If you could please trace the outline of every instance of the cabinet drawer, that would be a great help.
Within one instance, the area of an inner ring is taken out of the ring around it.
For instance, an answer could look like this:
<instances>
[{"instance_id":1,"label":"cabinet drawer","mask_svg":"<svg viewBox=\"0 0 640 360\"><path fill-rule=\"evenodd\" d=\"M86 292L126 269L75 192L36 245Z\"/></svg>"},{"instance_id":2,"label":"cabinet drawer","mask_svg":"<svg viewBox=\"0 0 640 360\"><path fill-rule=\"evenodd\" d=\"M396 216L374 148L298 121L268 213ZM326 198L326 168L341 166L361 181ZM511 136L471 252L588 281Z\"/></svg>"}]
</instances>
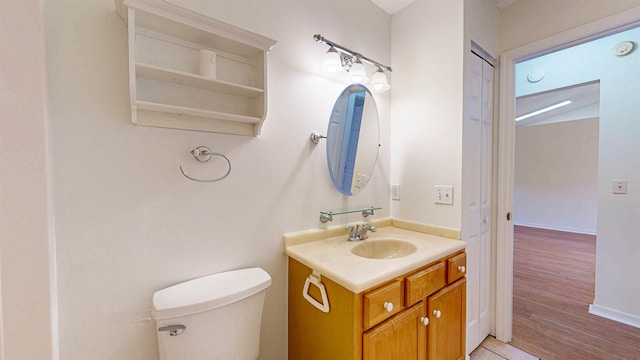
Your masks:
<instances>
[{"instance_id":1,"label":"cabinet drawer","mask_svg":"<svg viewBox=\"0 0 640 360\"><path fill-rule=\"evenodd\" d=\"M466 272L466 253L462 253L447 259L447 283L451 283L465 276Z\"/></svg>"},{"instance_id":2,"label":"cabinet drawer","mask_svg":"<svg viewBox=\"0 0 640 360\"><path fill-rule=\"evenodd\" d=\"M410 306L425 298L446 285L445 270L445 265L443 261L412 274L406 277L405 282L405 306Z\"/></svg>"},{"instance_id":3,"label":"cabinet drawer","mask_svg":"<svg viewBox=\"0 0 640 360\"><path fill-rule=\"evenodd\" d=\"M365 330L370 328L399 312L403 309L404 300L403 283L401 279L397 279L392 282L364 294L363 319Z\"/></svg>"}]
</instances>

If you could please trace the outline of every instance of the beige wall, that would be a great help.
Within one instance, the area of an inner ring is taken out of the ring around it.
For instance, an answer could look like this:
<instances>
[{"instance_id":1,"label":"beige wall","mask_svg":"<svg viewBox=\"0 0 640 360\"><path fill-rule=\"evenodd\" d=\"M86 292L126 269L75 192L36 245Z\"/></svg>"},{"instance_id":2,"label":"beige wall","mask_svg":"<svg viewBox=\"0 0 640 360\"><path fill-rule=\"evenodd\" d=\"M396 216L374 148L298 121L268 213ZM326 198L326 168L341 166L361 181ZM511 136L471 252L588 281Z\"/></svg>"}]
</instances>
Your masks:
<instances>
[{"instance_id":1,"label":"beige wall","mask_svg":"<svg viewBox=\"0 0 640 360\"><path fill-rule=\"evenodd\" d=\"M262 359L284 359L286 350L286 266L282 250L281 233L319 227L318 211L380 204L386 208L375 216L396 216L459 229L461 206L439 207L432 205L432 185L453 185L459 190L461 181L464 29L463 1L418 0L391 19L367 0L295 1L226 0L211 2L192 0L175 1L219 19L279 40L269 57L269 112L261 137L253 138L138 127L129 124L126 36L126 26L115 14L113 0L58 0L45 2L44 30L40 2L2 0L2 67L3 83L20 85L2 92L2 196L21 200L23 217L13 218L7 214L18 214L3 197L1 246L4 352L7 358L47 358L56 351L50 331L49 306L56 298L49 296L51 238L48 199L54 197L60 303L61 359L156 359L155 329L149 316L151 294L160 288L198 276L239 267L262 266L275 280L267 295L263 325ZM318 65L325 49L310 38L315 32L393 66L394 123L390 125L390 94L377 95L382 123L381 160L367 191L347 199L334 190L327 173L323 147L309 144L309 132L325 129L331 106L345 83L324 77ZM639 0L589 1L523 0L501 12L499 45L490 45L491 35L476 37L485 50L501 52L640 4ZM186 151L202 143L230 156L235 167L229 178L218 184L196 184L183 179L176 167L193 159ZM39 45L27 50L27 56L5 58L5 50L16 55L27 35L37 44L46 40L50 100L48 113L44 108L43 51ZM403 184L403 206L394 201L389 211L389 183ZM47 192L47 156L53 156L54 192ZM5 101L20 105L10 95L36 101L23 107L5 108ZM358 221L359 217L338 218L330 225ZM48 152L47 126L51 127L53 151ZM7 118L23 118L21 123L7 123ZM10 36L19 28L22 37ZM17 311L7 316L8 306Z\"/></svg>"},{"instance_id":2,"label":"beige wall","mask_svg":"<svg viewBox=\"0 0 640 360\"><path fill-rule=\"evenodd\" d=\"M500 36L499 43L499 52L501 53L565 31L586 24L640 5L640 0L520 0L514 4L505 8L500 11L499 32Z\"/></svg>"},{"instance_id":3,"label":"beige wall","mask_svg":"<svg viewBox=\"0 0 640 360\"><path fill-rule=\"evenodd\" d=\"M130 124L128 86L127 27L115 12L113 0L59 0L45 2L50 102L50 124L52 129L59 287L61 359L157 359L156 331L150 313L152 292L179 282L220 271L255 266L263 267L273 278L273 284L267 291L264 311L261 348L261 359L286 359L286 259L282 252L282 233L364 220L361 215L335 217L333 222L324 226L319 220L319 211L375 205L384 207L374 218L389 217L389 92L377 95L382 127L380 163L366 190L354 197L343 197L332 185L327 169L324 143L313 145L308 138L312 131L325 132L334 101L347 84L339 78L328 78L320 68L327 47L312 40L316 32L383 63L390 63L389 16L367 0L337 1L173 0L180 5L279 41L268 56L268 114L259 138L134 126ZM218 183L194 183L180 175L178 165L197 166L187 151L198 145L206 145L230 158L233 167L229 177Z\"/></svg>"},{"instance_id":4,"label":"beige wall","mask_svg":"<svg viewBox=\"0 0 640 360\"><path fill-rule=\"evenodd\" d=\"M499 10L495 5L495 0L464 0L464 14L465 18L464 22L465 36L465 47L470 45L470 41L474 42L486 52L494 58L498 57L498 28Z\"/></svg>"},{"instance_id":5,"label":"beige wall","mask_svg":"<svg viewBox=\"0 0 640 360\"><path fill-rule=\"evenodd\" d=\"M402 197L400 201L392 201L392 212L395 217L459 229L461 224L460 198L457 193L461 185L462 118L464 29L463 24L463 1L417 0L392 16L392 61L394 67L392 97L393 104L392 113L392 183L402 185ZM433 203L433 189L435 185L452 185L454 189L454 205L438 205Z\"/></svg>"},{"instance_id":6,"label":"beige wall","mask_svg":"<svg viewBox=\"0 0 640 360\"><path fill-rule=\"evenodd\" d=\"M1 303L0 359L54 359L57 353L54 268L53 261L53 242L50 194L50 155L47 111L44 34L43 29L43 7L41 1L24 1L2 0L0 4L0 208L0 243Z\"/></svg>"},{"instance_id":7,"label":"beige wall","mask_svg":"<svg viewBox=\"0 0 640 360\"><path fill-rule=\"evenodd\" d=\"M462 219L461 198L463 145L462 140L462 121L470 88L465 88L466 64L466 55L470 53L471 41L475 42L491 55L497 58L497 9L491 0L462 1L417 0L392 16L391 35L394 88L392 90L392 143L391 178L393 183L402 185L402 199L391 203L392 213L395 217L460 229ZM433 188L437 185L452 185L454 189L454 205L433 204Z\"/></svg>"},{"instance_id":8,"label":"beige wall","mask_svg":"<svg viewBox=\"0 0 640 360\"><path fill-rule=\"evenodd\" d=\"M514 224L596 235L597 221L598 191L598 118L532 126L522 126L516 128L514 196Z\"/></svg>"}]
</instances>

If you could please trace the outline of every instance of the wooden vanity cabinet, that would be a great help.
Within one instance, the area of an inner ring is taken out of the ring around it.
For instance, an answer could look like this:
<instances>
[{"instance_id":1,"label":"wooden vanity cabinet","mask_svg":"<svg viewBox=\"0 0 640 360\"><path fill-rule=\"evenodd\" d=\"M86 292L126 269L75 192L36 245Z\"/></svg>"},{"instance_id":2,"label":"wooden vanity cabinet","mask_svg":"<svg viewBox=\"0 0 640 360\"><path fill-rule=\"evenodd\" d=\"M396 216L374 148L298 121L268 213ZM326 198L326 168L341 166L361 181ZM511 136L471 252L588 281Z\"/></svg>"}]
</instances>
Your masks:
<instances>
[{"instance_id":1,"label":"wooden vanity cabinet","mask_svg":"<svg viewBox=\"0 0 640 360\"><path fill-rule=\"evenodd\" d=\"M321 277L329 299L330 311L325 313L317 309L303 298L302 292L306 278L311 274L313 270L289 257L289 321L289 360L337 359L344 360L456 360L465 358L466 305L465 252L459 252L358 294L353 293L325 277ZM310 288L309 294L320 301L321 296Z\"/></svg>"}]
</instances>

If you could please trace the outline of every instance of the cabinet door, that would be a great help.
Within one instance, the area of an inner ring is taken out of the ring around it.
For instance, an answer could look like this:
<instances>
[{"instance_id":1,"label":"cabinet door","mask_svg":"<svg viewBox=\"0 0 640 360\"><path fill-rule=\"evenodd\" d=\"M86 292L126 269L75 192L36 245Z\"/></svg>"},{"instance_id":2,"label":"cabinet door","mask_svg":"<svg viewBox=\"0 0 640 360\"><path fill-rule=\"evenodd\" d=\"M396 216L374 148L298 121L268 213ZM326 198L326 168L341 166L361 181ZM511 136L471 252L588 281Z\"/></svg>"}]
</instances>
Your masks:
<instances>
[{"instance_id":1,"label":"cabinet door","mask_svg":"<svg viewBox=\"0 0 640 360\"><path fill-rule=\"evenodd\" d=\"M426 315L426 307L424 302L420 302L412 307L400 313L374 328L363 335L363 360L426 360L426 327L421 321Z\"/></svg>"},{"instance_id":2,"label":"cabinet door","mask_svg":"<svg viewBox=\"0 0 640 360\"><path fill-rule=\"evenodd\" d=\"M455 283L441 290L427 299L428 314L430 321L428 327L428 360L465 360L465 354L466 304L466 279L463 278Z\"/></svg>"}]
</instances>

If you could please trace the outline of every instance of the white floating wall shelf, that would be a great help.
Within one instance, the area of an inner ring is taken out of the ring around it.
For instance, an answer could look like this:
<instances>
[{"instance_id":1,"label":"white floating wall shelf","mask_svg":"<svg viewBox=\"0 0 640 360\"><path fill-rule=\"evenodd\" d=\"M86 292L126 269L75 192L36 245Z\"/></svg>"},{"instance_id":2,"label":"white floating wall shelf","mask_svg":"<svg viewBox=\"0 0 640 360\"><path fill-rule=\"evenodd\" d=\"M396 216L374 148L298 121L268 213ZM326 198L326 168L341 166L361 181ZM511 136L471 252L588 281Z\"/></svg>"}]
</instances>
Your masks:
<instances>
[{"instance_id":1,"label":"white floating wall shelf","mask_svg":"<svg viewBox=\"0 0 640 360\"><path fill-rule=\"evenodd\" d=\"M133 124L140 125L255 136L259 135L266 116L267 104L267 53L276 44L275 40L247 31L163 1L153 0L116 0L116 11L128 24L131 119ZM216 55L211 59L215 77L200 75L200 50L212 51Z\"/></svg>"}]
</instances>

